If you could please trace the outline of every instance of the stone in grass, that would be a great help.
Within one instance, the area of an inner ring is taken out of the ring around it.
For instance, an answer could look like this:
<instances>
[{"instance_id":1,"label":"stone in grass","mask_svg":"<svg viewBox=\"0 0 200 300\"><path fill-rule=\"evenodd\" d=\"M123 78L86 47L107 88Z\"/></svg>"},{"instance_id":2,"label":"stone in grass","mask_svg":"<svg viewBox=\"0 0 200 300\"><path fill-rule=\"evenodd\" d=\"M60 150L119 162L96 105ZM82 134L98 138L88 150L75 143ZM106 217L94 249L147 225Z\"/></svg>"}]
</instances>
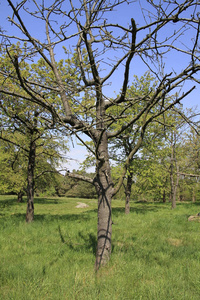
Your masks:
<instances>
[{"instance_id":1,"label":"stone in grass","mask_svg":"<svg viewBox=\"0 0 200 300\"><path fill-rule=\"evenodd\" d=\"M189 216L188 221L195 221L200 222L200 213L197 213L199 214Z\"/></svg>"},{"instance_id":2,"label":"stone in grass","mask_svg":"<svg viewBox=\"0 0 200 300\"><path fill-rule=\"evenodd\" d=\"M77 201L78 206L77 204L76 208L86 208L90 206L84 203L78 202Z\"/></svg>"}]
</instances>

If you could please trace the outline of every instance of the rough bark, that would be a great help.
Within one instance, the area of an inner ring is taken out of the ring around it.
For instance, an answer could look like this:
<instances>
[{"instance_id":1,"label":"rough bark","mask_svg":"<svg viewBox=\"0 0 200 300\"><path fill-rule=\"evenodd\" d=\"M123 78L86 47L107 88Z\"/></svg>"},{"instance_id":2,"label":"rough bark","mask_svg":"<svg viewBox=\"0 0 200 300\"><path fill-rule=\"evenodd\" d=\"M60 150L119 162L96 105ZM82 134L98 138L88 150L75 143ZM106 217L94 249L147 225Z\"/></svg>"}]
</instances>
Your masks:
<instances>
[{"instance_id":1,"label":"rough bark","mask_svg":"<svg viewBox=\"0 0 200 300\"><path fill-rule=\"evenodd\" d=\"M166 191L164 189L163 194L163 203L166 203Z\"/></svg>"},{"instance_id":2,"label":"rough bark","mask_svg":"<svg viewBox=\"0 0 200 300\"><path fill-rule=\"evenodd\" d=\"M175 155L175 134L176 133L172 132L171 139L171 149L170 166L170 180L171 190L171 194L170 196L172 205L171 208L174 209L176 208L176 192L174 180L174 171Z\"/></svg>"},{"instance_id":3,"label":"rough bark","mask_svg":"<svg viewBox=\"0 0 200 300\"><path fill-rule=\"evenodd\" d=\"M130 212L130 199L132 184L132 172L131 172L129 173L128 174L127 179L127 183L125 191L126 198L125 201L125 214L129 214Z\"/></svg>"},{"instance_id":4,"label":"rough bark","mask_svg":"<svg viewBox=\"0 0 200 300\"><path fill-rule=\"evenodd\" d=\"M29 223L33 221L34 217L34 184L35 186L34 177L35 158L36 154L36 147L35 140L32 140L30 144L29 158L28 163L28 167L27 186L27 205L26 218L26 222Z\"/></svg>"},{"instance_id":5,"label":"rough bark","mask_svg":"<svg viewBox=\"0 0 200 300\"><path fill-rule=\"evenodd\" d=\"M96 168L96 177L94 181L98 196L98 214L97 237L97 243L96 260L95 267L96 271L102 266L103 266L109 261L111 252L111 247L112 225L112 216L111 203L113 192L113 183L111 177L110 166L108 158L107 139L107 135L105 133L99 146L98 156Z\"/></svg>"},{"instance_id":6,"label":"rough bark","mask_svg":"<svg viewBox=\"0 0 200 300\"><path fill-rule=\"evenodd\" d=\"M192 195L192 201L194 204L196 200L195 189L193 186Z\"/></svg>"},{"instance_id":7,"label":"rough bark","mask_svg":"<svg viewBox=\"0 0 200 300\"><path fill-rule=\"evenodd\" d=\"M17 202L20 203L24 202L23 201L23 193L21 190L18 194L18 198Z\"/></svg>"}]
</instances>

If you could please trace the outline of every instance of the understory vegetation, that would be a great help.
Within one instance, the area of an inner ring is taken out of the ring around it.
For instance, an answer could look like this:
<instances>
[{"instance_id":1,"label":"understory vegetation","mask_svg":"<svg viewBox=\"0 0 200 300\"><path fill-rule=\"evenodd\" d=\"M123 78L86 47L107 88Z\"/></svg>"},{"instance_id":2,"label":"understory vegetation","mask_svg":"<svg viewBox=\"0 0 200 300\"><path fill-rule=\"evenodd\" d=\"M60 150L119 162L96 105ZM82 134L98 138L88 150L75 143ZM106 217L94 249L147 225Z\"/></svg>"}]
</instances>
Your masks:
<instances>
[{"instance_id":1,"label":"understory vegetation","mask_svg":"<svg viewBox=\"0 0 200 300\"><path fill-rule=\"evenodd\" d=\"M124 201L118 200L113 200L113 234L112 238L113 252L111 259L106 268L101 268L97 274L94 270L94 265L96 249L96 234L97 200L93 199L88 200L75 198L35 198L35 219L31 224L25 224L25 203L17 203L16 196L0 196L0 203L0 299L39 299L64 299L124 299L156 299L161 300L170 299L200 299L200 246L199 231L200 223L187 221L189 216L196 214L200 211L200 202L178 202L176 210L171 210L171 204L158 202L131 202L131 211L129 215L124 215ZM78 202L83 202L87 204L87 208L76 208Z\"/></svg>"}]
</instances>

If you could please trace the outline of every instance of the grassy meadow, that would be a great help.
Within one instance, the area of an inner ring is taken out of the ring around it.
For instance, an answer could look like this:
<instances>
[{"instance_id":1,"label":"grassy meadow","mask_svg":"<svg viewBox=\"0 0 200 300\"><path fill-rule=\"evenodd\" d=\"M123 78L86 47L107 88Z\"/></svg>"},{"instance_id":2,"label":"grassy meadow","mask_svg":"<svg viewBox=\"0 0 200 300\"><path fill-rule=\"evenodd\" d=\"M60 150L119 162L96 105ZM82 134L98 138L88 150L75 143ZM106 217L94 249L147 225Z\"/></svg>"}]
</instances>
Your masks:
<instances>
[{"instance_id":1,"label":"grassy meadow","mask_svg":"<svg viewBox=\"0 0 200 300\"><path fill-rule=\"evenodd\" d=\"M187 221L188 216L200 212L200 203L178 203L176 209L172 212L170 204L154 203L131 203L131 212L128 216L124 214L124 202L119 200L113 200L113 233L112 238L113 250L111 259L107 267L102 269L95 275L94 268L96 246L97 204L96 200L61 198L35 198L35 221L31 224L25 224L26 203L19 204L14 196L0 196L0 299L27 300L38 299L66 300L81 299L93 300L100 299L122 299L183 300L200 299L200 223ZM76 208L77 202L84 202L90 206L87 208Z\"/></svg>"}]
</instances>

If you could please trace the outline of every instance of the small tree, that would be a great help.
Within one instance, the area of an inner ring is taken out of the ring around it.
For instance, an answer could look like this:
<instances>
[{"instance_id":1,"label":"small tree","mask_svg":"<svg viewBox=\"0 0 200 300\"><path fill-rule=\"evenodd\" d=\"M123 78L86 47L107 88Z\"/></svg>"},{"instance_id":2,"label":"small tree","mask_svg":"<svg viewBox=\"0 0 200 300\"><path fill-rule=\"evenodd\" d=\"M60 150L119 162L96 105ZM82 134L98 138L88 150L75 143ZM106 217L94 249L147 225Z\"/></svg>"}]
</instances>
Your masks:
<instances>
[{"instance_id":1,"label":"small tree","mask_svg":"<svg viewBox=\"0 0 200 300\"><path fill-rule=\"evenodd\" d=\"M9 143L15 148L20 150L20 159L24 156L23 167L18 154L15 161L15 167L18 163L18 170L20 165L23 172L26 176L27 184L27 203L26 222L31 223L34 217L34 202L35 180L46 172L56 172L55 167L61 159L59 152L61 149L65 152L67 143L63 143L60 130L57 130L54 119L49 111L35 103L31 102L27 105L24 101L25 94L22 91L21 97L16 95L14 100L6 94L2 94L1 97L0 107L1 117L0 127L1 133L0 139ZM31 66L31 71L28 64L23 62L21 66L21 75L31 78L36 78L40 74L47 82L51 76L50 72L44 72L44 66L40 60L38 63ZM7 71L12 73L12 65L9 59L12 55L18 55L23 52L21 51L19 42L17 45L13 45L4 52L1 58L1 66L5 68ZM16 91L20 92L20 88L16 81L11 77L4 84L7 90L11 85ZM35 93L42 94L41 88L37 86ZM26 52L26 45L24 45L22 50ZM50 95L48 95L48 101L51 100ZM37 174L35 174L35 170L37 170ZM59 110L59 105L56 106ZM21 185L19 193L21 192ZM24 166L26 163L26 169Z\"/></svg>"},{"instance_id":2,"label":"small tree","mask_svg":"<svg viewBox=\"0 0 200 300\"><path fill-rule=\"evenodd\" d=\"M131 159L127 171L126 179L123 184L125 192L125 212L127 215L130 211L130 199L133 180L137 180L137 176L147 174L149 178L149 172L152 166L147 161L150 156L156 156L158 150L163 144L163 140L169 127L167 112L165 113L149 124L146 130L145 136L141 140L140 133L140 129L144 120L139 119L134 124L133 128L131 127L127 128L124 133L119 135L111 142L110 149L110 157L120 164L123 165L126 159L133 150L139 141L140 148ZM137 95L139 97L145 94L152 95L155 91L156 82L155 78L151 76L149 72L147 72L141 78L135 77L133 83L127 90L127 98L135 97ZM146 99L142 99L126 110L126 117L124 121L128 123L132 115L139 113L146 105ZM155 114L159 112L156 109L160 110L158 106L148 112L145 116L145 119L151 118ZM120 126L121 120L117 121L113 125L113 129L117 130ZM116 117L118 115L120 108L122 112L124 108L123 105L117 107ZM148 152L148 158L146 157Z\"/></svg>"},{"instance_id":3,"label":"small tree","mask_svg":"<svg viewBox=\"0 0 200 300\"><path fill-rule=\"evenodd\" d=\"M26 183L26 178L27 178L25 170L27 163L26 159L24 159L23 154L19 147L17 147L12 144L8 142L4 142L3 140L0 140L0 194L11 193L16 193L18 196L18 202L22 202L22 197Z\"/></svg>"}]
</instances>

